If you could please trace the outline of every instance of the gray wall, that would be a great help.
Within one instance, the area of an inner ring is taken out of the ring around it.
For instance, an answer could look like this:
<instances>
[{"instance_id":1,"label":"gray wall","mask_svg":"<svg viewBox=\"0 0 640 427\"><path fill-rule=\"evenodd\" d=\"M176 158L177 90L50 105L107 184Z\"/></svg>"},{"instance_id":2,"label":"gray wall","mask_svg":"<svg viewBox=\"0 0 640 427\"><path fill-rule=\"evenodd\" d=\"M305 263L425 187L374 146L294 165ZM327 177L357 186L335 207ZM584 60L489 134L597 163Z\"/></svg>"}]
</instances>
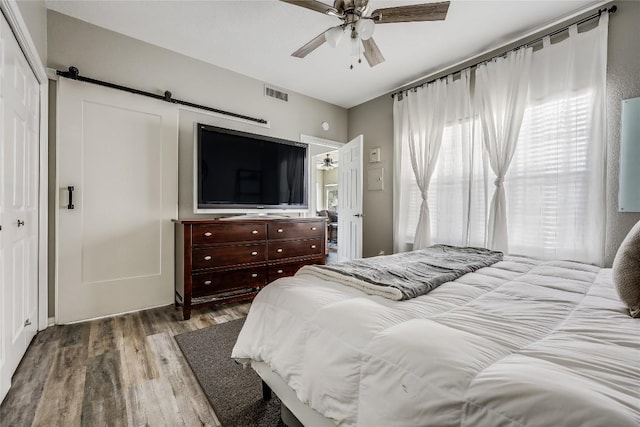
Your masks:
<instances>
[{"instance_id":1,"label":"gray wall","mask_svg":"<svg viewBox=\"0 0 640 427\"><path fill-rule=\"evenodd\" d=\"M618 212L618 183L619 167L621 100L640 96L640 2L630 1L615 2L619 9L615 15L611 16L608 49L607 90L607 134L608 148L607 171L607 218L605 254L606 265L610 266L621 242L634 224L640 220L640 213Z\"/></svg>"},{"instance_id":2,"label":"gray wall","mask_svg":"<svg viewBox=\"0 0 640 427\"><path fill-rule=\"evenodd\" d=\"M362 133L364 147L363 154L364 162L363 175L364 179L363 192L363 255L366 257L378 255L383 250L387 255L393 252L393 220L392 216L393 190L393 130L392 99L389 95L385 95L349 110L349 140ZM367 189L367 176L369 171L374 168L383 168L383 191L371 191ZM369 163L369 149L377 147L381 148L381 163Z\"/></svg>"},{"instance_id":3,"label":"gray wall","mask_svg":"<svg viewBox=\"0 0 640 427\"><path fill-rule=\"evenodd\" d=\"M639 53L640 39L640 2L630 1L617 1L618 11L611 16L609 34L607 84L607 133L608 149L607 172L607 213L605 255L605 265L609 267L622 240L633 225L640 220L640 213L620 213L617 206L618 186L621 100L640 96L640 57ZM353 138L360 133L364 134L365 160L368 156L367 149L378 146L382 148L383 161L385 169L385 190L381 192L364 191L364 256L376 255L379 250L392 251L392 167L393 137L392 98L388 94L349 109L349 138ZM365 178L369 165L365 162Z\"/></svg>"},{"instance_id":4,"label":"gray wall","mask_svg":"<svg viewBox=\"0 0 640 427\"><path fill-rule=\"evenodd\" d=\"M48 17L48 67L66 69L72 65L78 67L81 75L121 84L160 94L169 89L176 98L250 116L267 119L270 123L270 129L203 114L181 111L179 131L179 212L181 217L193 216L193 122L199 122L298 141L301 133L339 141L346 141L348 111L337 106L289 91L289 103L263 96L264 82L113 32L49 10ZM330 131L323 131L320 124L326 120L330 124Z\"/></svg>"},{"instance_id":5,"label":"gray wall","mask_svg":"<svg viewBox=\"0 0 640 427\"><path fill-rule=\"evenodd\" d=\"M20 0L17 2L18 7L28 29L30 35L32 39L43 64L47 64L47 10L43 0Z\"/></svg>"},{"instance_id":6,"label":"gray wall","mask_svg":"<svg viewBox=\"0 0 640 427\"><path fill-rule=\"evenodd\" d=\"M160 94L169 89L176 98L250 116L267 119L270 123L269 129L200 113L181 110L179 121L179 216L184 217L193 217L193 161L194 122L198 122L298 141L301 134L339 141L346 141L348 113L346 109L290 91L288 103L263 96L264 82L113 32L49 10L48 15L48 67L65 70L71 65L78 67L81 75L125 85ZM51 137L51 148L55 147L55 110L51 107L50 121ZM321 125L326 120L330 125L330 131L322 130ZM50 182L54 186L55 170L51 169ZM52 279L50 285L50 300L54 295ZM50 303L50 316L54 312ZM198 215L204 219L208 215Z\"/></svg>"}]
</instances>

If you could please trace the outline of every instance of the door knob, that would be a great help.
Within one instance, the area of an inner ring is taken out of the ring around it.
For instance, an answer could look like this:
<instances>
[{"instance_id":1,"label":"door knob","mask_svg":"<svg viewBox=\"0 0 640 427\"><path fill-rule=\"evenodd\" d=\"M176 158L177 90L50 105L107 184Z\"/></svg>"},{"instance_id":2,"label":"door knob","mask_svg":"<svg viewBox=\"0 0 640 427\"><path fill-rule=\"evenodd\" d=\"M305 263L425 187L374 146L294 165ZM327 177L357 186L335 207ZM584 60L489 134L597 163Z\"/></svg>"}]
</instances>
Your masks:
<instances>
[{"instance_id":1,"label":"door knob","mask_svg":"<svg viewBox=\"0 0 640 427\"><path fill-rule=\"evenodd\" d=\"M359 218L364 217L364 214L358 213L359 214L354 214L354 216Z\"/></svg>"},{"instance_id":2,"label":"door knob","mask_svg":"<svg viewBox=\"0 0 640 427\"><path fill-rule=\"evenodd\" d=\"M24 325L24 327L30 326L31 324L31 323L30 319L26 319Z\"/></svg>"},{"instance_id":3,"label":"door knob","mask_svg":"<svg viewBox=\"0 0 640 427\"><path fill-rule=\"evenodd\" d=\"M18 227L23 226L25 225L24 221L20 220L17 220L17 225Z\"/></svg>"}]
</instances>

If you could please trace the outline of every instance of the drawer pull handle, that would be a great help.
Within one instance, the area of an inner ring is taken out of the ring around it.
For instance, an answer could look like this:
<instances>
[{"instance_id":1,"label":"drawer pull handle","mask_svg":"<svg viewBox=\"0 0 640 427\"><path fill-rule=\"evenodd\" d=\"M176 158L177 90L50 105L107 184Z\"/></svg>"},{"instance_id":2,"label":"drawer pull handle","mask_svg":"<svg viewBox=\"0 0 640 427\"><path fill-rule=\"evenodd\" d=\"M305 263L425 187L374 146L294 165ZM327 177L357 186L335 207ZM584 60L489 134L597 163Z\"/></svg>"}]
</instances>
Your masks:
<instances>
[{"instance_id":1,"label":"drawer pull handle","mask_svg":"<svg viewBox=\"0 0 640 427\"><path fill-rule=\"evenodd\" d=\"M279 248L275 251L278 253L282 253L283 251L283 249L281 248Z\"/></svg>"},{"instance_id":2,"label":"drawer pull handle","mask_svg":"<svg viewBox=\"0 0 640 427\"><path fill-rule=\"evenodd\" d=\"M254 251L250 253L252 254L250 255L254 256L258 255L258 252L256 251Z\"/></svg>"},{"instance_id":3,"label":"drawer pull handle","mask_svg":"<svg viewBox=\"0 0 640 427\"><path fill-rule=\"evenodd\" d=\"M280 228L278 229L277 230L278 233L282 233L283 231L284 230Z\"/></svg>"},{"instance_id":4,"label":"drawer pull handle","mask_svg":"<svg viewBox=\"0 0 640 427\"><path fill-rule=\"evenodd\" d=\"M256 273L254 273L250 276L253 278L259 277L258 276L258 274Z\"/></svg>"},{"instance_id":5,"label":"drawer pull handle","mask_svg":"<svg viewBox=\"0 0 640 427\"><path fill-rule=\"evenodd\" d=\"M204 283L204 285L211 285L212 283L212 281L210 280L206 280Z\"/></svg>"},{"instance_id":6,"label":"drawer pull handle","mask_svg":"<svg viewBox=\"0 0 640 427\"><path fill-rule=\"evenodd\" d=\"M212 257L208 255L204 257L204 260L208 261L212 259Z\"/></svg>"},{"instance_id":7,"label":"drawer pull handle","mask_svg":"<svg viewBox=\"0 0 640 427\"><path fill-rule=\"evenodd\" d=\"M212 233L210 232L206 232L205 231L204 236L208 237L212 236Z\"/></svg>"},{"instance_id":8,"label":"drawer pull handle","mask_svg":"<svg viewBox=\"0 0 640 427\"><path fill-rule=\"evenodd\" d=\"M282 274L283 272L282 268L281 270L280 268L278 271L277 269L277 274Z\"/></svg>"},{"instance_id":9,"label":"drawer pull handle","mask_svg":"<svg viewBox=\"0 0 640 427\"><path fill-rule=\"evenodd\" d=\"M258 230L252 230L251 234L258 234Z\"/></svg>"},{"instance_id":10,"label":"drawer pull handle","mask_svg":"<svg viewBox=\"0 0 640 427\"><path fill-rule=\"evenodd\" d=\"M314 245L311 245L311 249L315 249L316 247L315 243Z\"/></svg>"},{"instance_id":11,"label":"drawer pull handle","mask_svg":"<svg viewBox=\"0 0 640 427\"><path fill-rule=\"evenodd\" d=\"M312 231L316 231L318 229L316 227L312 227L311 229Z\"/></svg>"}]
</instances>

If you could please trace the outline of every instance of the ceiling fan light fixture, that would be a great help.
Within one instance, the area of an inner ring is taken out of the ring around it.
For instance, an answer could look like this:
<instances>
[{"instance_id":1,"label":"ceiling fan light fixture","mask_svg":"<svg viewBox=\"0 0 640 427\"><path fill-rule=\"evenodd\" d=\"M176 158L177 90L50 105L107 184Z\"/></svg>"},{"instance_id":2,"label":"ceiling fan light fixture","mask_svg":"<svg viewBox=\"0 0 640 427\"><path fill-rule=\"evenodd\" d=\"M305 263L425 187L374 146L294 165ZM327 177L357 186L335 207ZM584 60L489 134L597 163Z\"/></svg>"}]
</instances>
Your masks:
<instances>
[{"instance_id":1,"label":"ceiling fan light fixture","mask_svg":"<svg viewBox=\"0 0 640 427\"><path fill-rule=\"evenodd\" d=\"M334 48L338 46L343 37L343 29L339 26L330 29L325 32L325 40L330 46Z\"/></svg>"},{"instance_id":2,"label":"ceiling fan light fixture","mask_svg":"<svg viewBox=\"0 0 640 427\"><path fill-rule=\"evenodd\" d=\"M359 36L363 40L367 40L372 37L375 30L375 24L373 20L366 18L361 18L355 23L356 30Z\"/></svg>"},{"instance_id":3,"label":"ceiling fan light fixture","mask_svg":"<svg viewBox=\"0 0 640 427\"><path fill-rule=\"evenodd\" d=\"M318 169L323 170L331 170L337 167L337 165L330 156L328 153L325 159L324 157L323 163L318 166Z\"/></svg>"}]
</instances>

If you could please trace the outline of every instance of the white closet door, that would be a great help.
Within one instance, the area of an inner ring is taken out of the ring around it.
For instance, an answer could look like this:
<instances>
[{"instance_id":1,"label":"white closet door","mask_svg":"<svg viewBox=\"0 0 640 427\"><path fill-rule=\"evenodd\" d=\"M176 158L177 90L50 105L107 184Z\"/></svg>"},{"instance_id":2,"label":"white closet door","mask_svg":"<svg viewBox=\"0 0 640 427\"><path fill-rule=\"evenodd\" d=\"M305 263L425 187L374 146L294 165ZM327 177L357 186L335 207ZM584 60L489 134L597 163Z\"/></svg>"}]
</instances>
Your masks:
<instances>
[{"instance_id":1,"label":"white closet door","mask_svg":"<svg viewBox=\"0 0 640 427\"><path fill-rule=\"evenodd\" d=\"M338 190L338 262L362 258L362 232L363 226L362 222L363 200L363 136L361 135L339 148Z\"/></svg>"},{"instance_id":2,"label":"white closet door","mask_svg":"<svg viewBox=\"0 0 640 427\"><path fill-rule=\"evenodd\" d=\"M3 15L0 24L0 116L2 120L0 134L0 165L2 169L0 191L0 294L1 323L0 356L0 401L4 397L10 385L11 377L37 330L38 288L38 231L39 157L39 85Z\"/></svg>"},{"instance_id":3,"label":"white closet door","mask_svg":"<svg viewBox=\"0 0 640 427\"><path fill-rule=\"evenodd\" d=\"M174 301L174 240L171 219L177 216L177 194L178 110L175 105L116 90L62 78L58 82L57 115L57 145L59 202L57 235L58 249L58 284L56 317L59 324L169 304ZM69 205L69 186L73 186L73 210Z\"/></svg>"}]
</instances>

